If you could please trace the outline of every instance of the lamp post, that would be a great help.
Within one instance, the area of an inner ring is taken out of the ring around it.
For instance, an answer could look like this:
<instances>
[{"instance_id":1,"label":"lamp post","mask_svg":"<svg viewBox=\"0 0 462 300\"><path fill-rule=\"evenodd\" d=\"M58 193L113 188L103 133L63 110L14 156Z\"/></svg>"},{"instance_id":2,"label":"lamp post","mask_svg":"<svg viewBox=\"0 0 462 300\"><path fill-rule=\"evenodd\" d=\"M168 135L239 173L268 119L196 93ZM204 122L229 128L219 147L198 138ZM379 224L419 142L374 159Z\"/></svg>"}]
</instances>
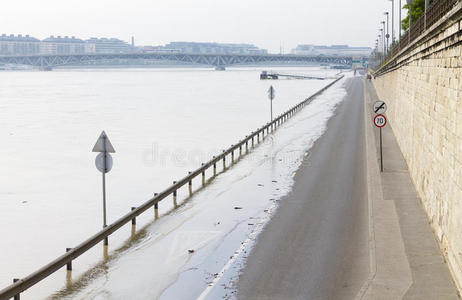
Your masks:
<instances>
[{"instance_id":1,"label":"lamp post","mask_svg":"<svg viewBox=\"0 0 462 300\"><path fill-rule=\"evenodd\" d=\"M394 31L394 23L395 25L394 20L394 0L388 0L391 1L392 5L392 20L391 24L392 22L391 28L392 28L391 32L392 36L392 42L393 44L395 40Z\"/></svg>"},{"instance_id":2,"label":"lamp post","mask_svg":"<svg viewBox=\"0 0 462 300\"><path fill-rule=\"evenodd\" d=\"M426 23L427 19L427 11L429 4L429 0L425 0L424 16L424 30L426 30L427 26L426 27L427 21Z\"/></svg>"},{"instance_id":3,"label":"lamp post","mask_svg":"<svg viewBox=\"0 0 462 300\"><path fill-rule=\"evenodd\" d=\"M402 22L401 13L402 8L401 4L402 6L401 0L399 0L399 40L401 40L401 20Z\"/></svg>"},{"instance_id":4,"label":"lamp post","mask_svg":"<svg viewBox=\"0 0 462 300\"><path fill-rule=\"evenodd\" d=\"M409 32L410 32L412 24L412 7L414 0L406 0L409 7Z\"/></svg>"},{"instance_id":5,"label":"lamp post","mask_svg":"<svg viewBox=\"0 0 462 300\"><path fill-rule=\"evenodd\" d=\"M385 12L384 14L386 15L386 38L387 52L389 48L389 36L390 38L389 29L389 12Z\"/></svg>"},{"instance_id":6,"label":"lamp post","mask_svg":"<svg viewBox=\"0 0 462 300\"><path fill-rule=\"evenodd\" d=\"M382 31L382 35L384 48L384 54L386 54L386 45L385 47L386 42L385 37L386 33L385 28L385 21L380 22L382 23L383 27L381 30Z\"/></svg>"}]
</instances>

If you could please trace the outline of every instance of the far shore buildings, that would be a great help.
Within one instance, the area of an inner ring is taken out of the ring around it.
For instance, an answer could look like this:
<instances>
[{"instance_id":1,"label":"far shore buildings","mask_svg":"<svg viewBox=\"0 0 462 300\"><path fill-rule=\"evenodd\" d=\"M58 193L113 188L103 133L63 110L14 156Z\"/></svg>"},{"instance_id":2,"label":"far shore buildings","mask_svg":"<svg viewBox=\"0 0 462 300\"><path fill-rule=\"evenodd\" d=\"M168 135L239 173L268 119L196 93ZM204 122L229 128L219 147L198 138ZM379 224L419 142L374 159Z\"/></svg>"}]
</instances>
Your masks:
<instances>
[{"instance_id":1,"label":"far shore buildings","mask_svg":"<svg viewBox=\"0 0 462 300\"><path fill-rule=\"evenodd\" d=\"M26 35L11 35L2 34L0 37L0 55L33 55L42 54L46 55L65 54L80 54L103 53L123 53L132 52L135 50L133 37L131 44L116 38L91 38L87 40L80 39L73 36L69 37L70 36L51 36L42 40Z\"/></svg>"},{"instance_id":2,"label":"far shore buildings","mask_svg":"<svg viewBox=\"0 0 462 300\"><path fill-rule=\"evenodd\" d=\"M216 43L200 42L190 42L179 41L175 42L172 42L163 46L146 46L141 49L144 53L155 52L182 53L201 54L267 54L267 50L259 48L253 45L249 44Z\"/></svg>"},{"instance_id":3,"label":"far shore buildings","mask_svg":"<svg viewBox=\"0 0 462 300\"><path fill-rule=\"evenodd\" d=\"M350 47L347 45L334 45L330 46L316 45L306 44L308 45L299 45L294 49L292 50L292 54L302 55L306 55L321 56L319 55L328 56L369 56L372 52L372 48L366 47Z\"/></svg>"}]
</instances>

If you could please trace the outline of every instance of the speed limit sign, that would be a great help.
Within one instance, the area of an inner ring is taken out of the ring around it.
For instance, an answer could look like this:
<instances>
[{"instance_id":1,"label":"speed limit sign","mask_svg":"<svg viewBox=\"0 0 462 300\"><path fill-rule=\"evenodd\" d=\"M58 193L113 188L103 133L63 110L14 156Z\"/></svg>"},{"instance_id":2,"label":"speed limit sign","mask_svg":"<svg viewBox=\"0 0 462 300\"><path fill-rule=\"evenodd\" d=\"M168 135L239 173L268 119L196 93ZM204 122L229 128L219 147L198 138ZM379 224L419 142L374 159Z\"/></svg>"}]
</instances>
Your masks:
<instances>
[{"instance_id":1,"label":"speed limit sign","mask_svg":"<svg viewBox=\"0 0 462 300\"><path fill-rule=\"evenodd\" d=\"M387 120L385 116L381 114L374 116L374 122L375 126L381 128L385 126L387 122Z\"/></svg>"}]
</instances>

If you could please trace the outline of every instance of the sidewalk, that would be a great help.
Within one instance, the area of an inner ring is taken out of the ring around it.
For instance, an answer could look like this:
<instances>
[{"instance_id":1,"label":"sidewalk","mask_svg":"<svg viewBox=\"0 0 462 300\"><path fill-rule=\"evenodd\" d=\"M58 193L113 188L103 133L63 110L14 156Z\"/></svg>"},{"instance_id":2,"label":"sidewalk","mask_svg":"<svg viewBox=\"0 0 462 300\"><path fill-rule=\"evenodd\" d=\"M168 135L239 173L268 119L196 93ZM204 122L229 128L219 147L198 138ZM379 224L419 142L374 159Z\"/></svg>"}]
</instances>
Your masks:
<instances>
[{"instance_id":1,"label":"sidewalk","mask_svg":"<svg viewBox=\"0 0 462 300\"><path fill-rule=\"evenodd\" d=\"M409 175L407 166L394 136L390 122L382 129L383 141L384 173L379 172L379 130L372 125L373 112L371 108L373 103L379 99L371 82L365 80L366 146L367 150L370 222L371 273L368 280L355 299L459 299L458 293L448 268L441 253L433 232L429 224L426 214Z\"/></svg>"}]
</instances>

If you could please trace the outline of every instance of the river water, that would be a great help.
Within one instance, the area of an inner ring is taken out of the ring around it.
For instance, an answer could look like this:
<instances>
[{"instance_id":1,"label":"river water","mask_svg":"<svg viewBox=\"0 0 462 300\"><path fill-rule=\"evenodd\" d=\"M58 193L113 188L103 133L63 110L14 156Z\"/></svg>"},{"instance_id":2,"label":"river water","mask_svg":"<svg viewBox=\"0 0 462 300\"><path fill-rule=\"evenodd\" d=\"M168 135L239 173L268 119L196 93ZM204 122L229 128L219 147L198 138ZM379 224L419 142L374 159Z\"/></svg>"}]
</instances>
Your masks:
<instances>
[{"instance_id":1,"label":"river water","mask_svg":"<svg viewBox=\"0 0 462 300\"><path fill-rule=\"evenodd\" d=\"M269 102L266 93L271 83L276 89L276 98L272 104L275 116L327 85L331 80L289 80L259 81L260 68L234 68L222 72L206 69L61 70L50 72L0 72L0 289L11 283L12 279L24 277L100 230L102 226L102 208L101 175L95 168L92 148L101 131L105 130L116 151L113 155L114 167L107 176L108 224L115 220L183 176L269 120ZM152 212L147 212L138 218L138 228L146 226L140 235L131 240L129 225L110 237L110 258L104 264L102 247L97 246L74 262L72 280L66 280L65 270L56 273L23 294L21 299L41 299L55 293L55 298L102 299L127 299L135 290L142 291L145 298L188 298L188 294L174 292L186 287L180 282L192 283L191 277L203 277L196 286L195 295L199 295L208 284L205 269L221 270L229 257L254 229L248 219L263 218L262 212L290 190L290 176L297 168L305 152L324 131L327 122L344 93L340 82L320 102L283 128L229 171L221 175L205 189L175 212L169 212L172 207L171 201L163 201L160 206L161 218L152 224ZM317 67L291 68L272 68L283 73L334 76L336 71ZM203 273L188 273L190 263ZM186 252L190 248L199 250L192 257ZM187 189L179 191L180 198L187 194ZM265 187L264 180L277 184ZM238 214L235 206L245 207ZM215 266L206 257L214 257ZM180 289L166 289L176 284ZM168 251L167 257L159 256Z\"/></svg>"}]
</instances>

